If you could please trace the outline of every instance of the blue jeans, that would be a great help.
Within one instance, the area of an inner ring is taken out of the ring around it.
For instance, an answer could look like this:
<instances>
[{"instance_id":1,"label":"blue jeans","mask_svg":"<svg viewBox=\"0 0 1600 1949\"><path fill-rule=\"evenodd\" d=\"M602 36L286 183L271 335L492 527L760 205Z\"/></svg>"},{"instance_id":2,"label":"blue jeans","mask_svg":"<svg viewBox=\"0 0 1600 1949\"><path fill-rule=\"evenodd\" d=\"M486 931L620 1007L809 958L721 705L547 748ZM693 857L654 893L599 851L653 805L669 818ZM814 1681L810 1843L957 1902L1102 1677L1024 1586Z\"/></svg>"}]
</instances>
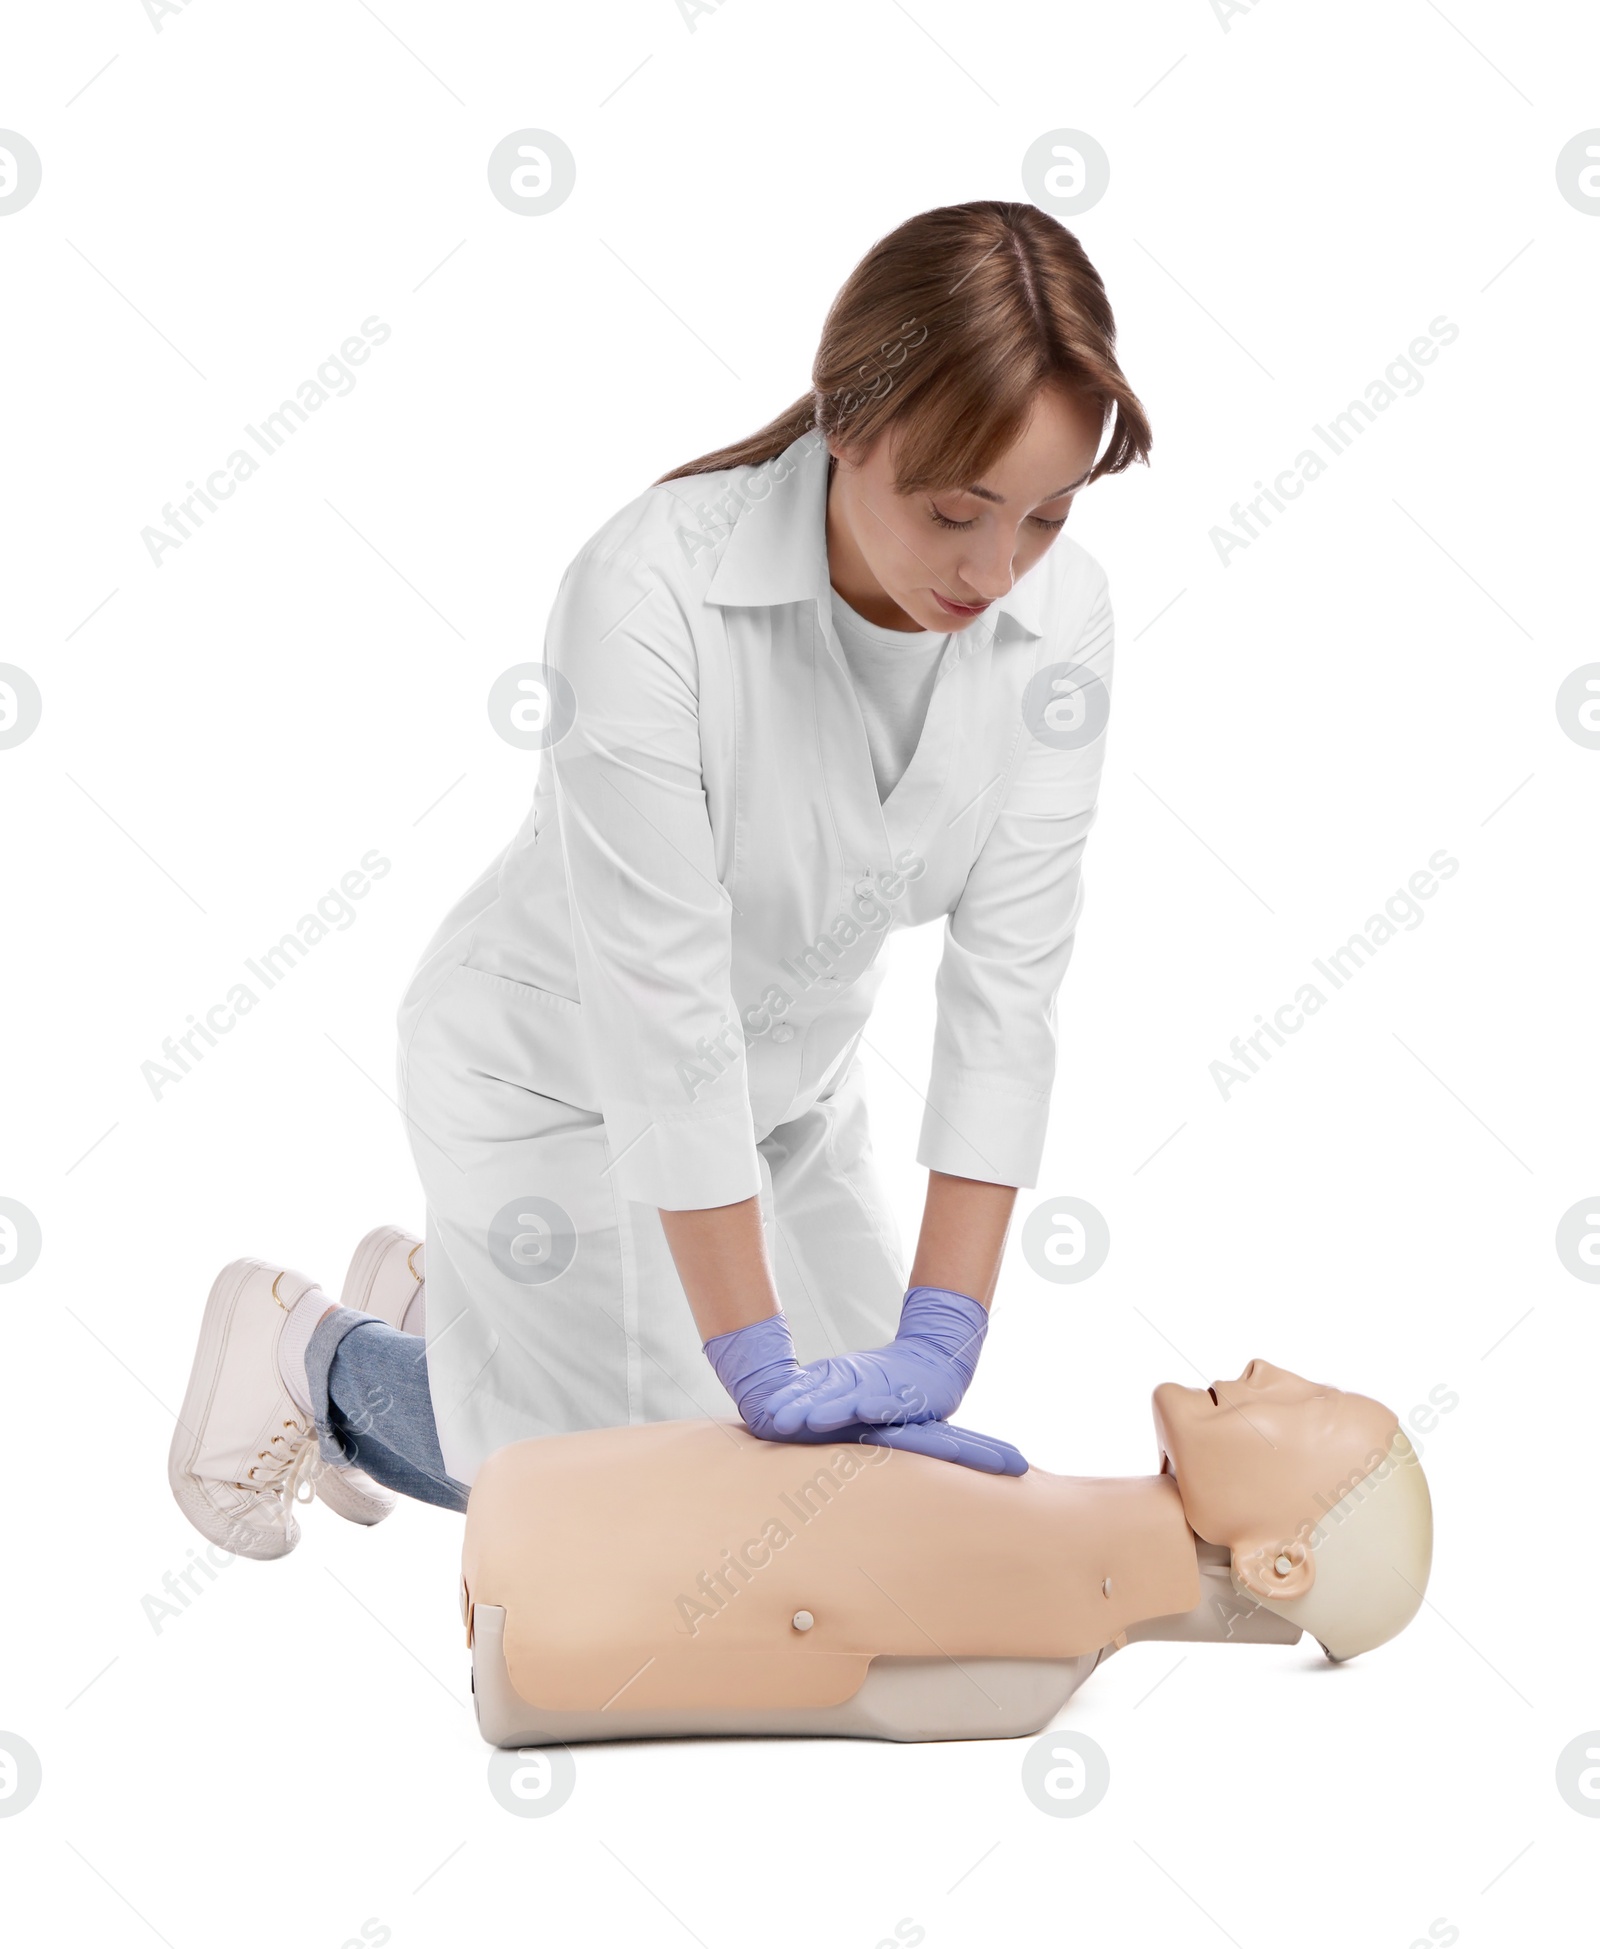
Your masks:
<instances>
[{"instance_id":1,"label":"blue jeans","mask_svg":"<svg viewBox=\"0 0 1600 1949\"><path fill-rule=\"evenodd\" d=\"M337 1306L318 1323L306 1348L305 1362L322 1460L332 1465L357 1465L380 1484L408 1497L460 1512L467 1508L468 1488L448 1475L440 1451L429 1387L424 1337L404 1333L366 1313Z\"/></svg>"}]
</instances>

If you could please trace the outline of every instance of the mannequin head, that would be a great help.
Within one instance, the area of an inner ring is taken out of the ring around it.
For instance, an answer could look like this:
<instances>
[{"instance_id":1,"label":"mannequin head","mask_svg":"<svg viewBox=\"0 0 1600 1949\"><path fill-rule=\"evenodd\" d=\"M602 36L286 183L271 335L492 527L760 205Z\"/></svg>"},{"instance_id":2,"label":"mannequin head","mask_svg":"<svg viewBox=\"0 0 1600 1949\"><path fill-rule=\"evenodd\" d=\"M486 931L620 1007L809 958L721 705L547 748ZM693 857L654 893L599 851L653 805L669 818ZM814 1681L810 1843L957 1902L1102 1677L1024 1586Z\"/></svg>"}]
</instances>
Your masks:
<instances>
[{"instance_id":1,"label":"mannequin head","mask_svg":"<svg viewBox=\"0 0 1600 1949\"><path fill-rule=\"evenodd\" d=\"M1334 1660L1353 1656L1393 1637L1419 1609L1431 1561L1431 1503L1420 1463L1392 1412L1368 1398L1312 1383L1262 1360L1252 1360L1237 1379L1198 1389L1165 1383L1155 1390L1153 1406L1164 1471L1173 1474L1195 1535L1228 1548L1234 1581L1242 1592L1313 1634Z\"/></svg>"}]
</instances>

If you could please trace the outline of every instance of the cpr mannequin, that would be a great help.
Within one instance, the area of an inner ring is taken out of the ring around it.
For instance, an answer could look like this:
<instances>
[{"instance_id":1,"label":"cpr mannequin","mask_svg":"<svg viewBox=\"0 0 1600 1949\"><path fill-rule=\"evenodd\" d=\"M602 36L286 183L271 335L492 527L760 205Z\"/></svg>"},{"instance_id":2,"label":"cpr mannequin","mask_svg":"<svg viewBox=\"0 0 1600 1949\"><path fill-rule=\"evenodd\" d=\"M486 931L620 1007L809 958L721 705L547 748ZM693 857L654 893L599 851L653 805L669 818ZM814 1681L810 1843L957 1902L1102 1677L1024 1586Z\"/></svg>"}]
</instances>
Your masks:
<instances>
[{"instance_id":1,"label":"cpr mannequin","mask_svg":"<svg viewBox=\"0 0 1600 1949\"><path fill-rule=\"evenodd\" d=\"M1388 1408L1252 1360L1237 1380L1198 1390L1165 1383L1153 1395L1162 1472L1146 1478L1001 1477L865 1443L804 1446L759 1441L736 1423L683 1420L512 1443L489 1458L471 1490L463 1559L463 1601L481 1731L499 1746L690 1734L839 1734L913 1740L1023 1735L1043 1729L1101 1658L1138 1639L1291 1644L1308 1631L1336 1661L1375 1647L1401 1631L1420 1605L1431 1562L1431 1504L1419 1461Z\"/></svg>"}]
</instances>

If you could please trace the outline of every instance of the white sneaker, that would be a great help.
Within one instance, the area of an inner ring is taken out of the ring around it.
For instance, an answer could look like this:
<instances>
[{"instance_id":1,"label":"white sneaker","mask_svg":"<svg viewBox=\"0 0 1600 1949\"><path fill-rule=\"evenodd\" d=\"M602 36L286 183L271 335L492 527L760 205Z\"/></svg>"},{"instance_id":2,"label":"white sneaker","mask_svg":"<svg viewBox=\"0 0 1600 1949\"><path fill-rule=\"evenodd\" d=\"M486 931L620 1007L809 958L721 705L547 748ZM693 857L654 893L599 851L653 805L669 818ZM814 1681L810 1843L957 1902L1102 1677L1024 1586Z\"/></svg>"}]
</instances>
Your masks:
<instances>
[{"instance_id":1,"label":"white sneaker","mask_svg":"<svg viewBox=\"0 0 1600 1949\"><path fill-rule=\"evenodd\" d=\"M289 1308L316 1283L298 1272L247 1259L232 1262L216 1277L205 1308L193 1367L169 1453L169 1482L180 1509L207 1539L237 1555L267 1560L288 1554L300 1539L293 1503L309 1500L320 1463L314 1426L288 1393L278 1370L277 1347Z\"/></svg>"},{"instance_id":2,"label":"white sneaker","mask_svg":"<svg viewBox=\"0 0 1600 1949\"><path fill-rule=\"evenodd\" d=\"M396 1227L379 1227L368 1233L355 1250L339 1302L345 1307L372 1313L398 1329L425 1279L423 1242Z\"/></svg>"},{"instance_id":3,"label":"white sneaker","mask_svg":"<svg viewBox=\"0 0 1600 1949\"><path fill-rule=\"evenodd\" d=\"M349 1521L365 1526L373 1526L392 1513L398 1498L355 1464L336 1465L324 1463L311 1477L315 1495L337 1514Z\"/></svg>"}]
</instances>

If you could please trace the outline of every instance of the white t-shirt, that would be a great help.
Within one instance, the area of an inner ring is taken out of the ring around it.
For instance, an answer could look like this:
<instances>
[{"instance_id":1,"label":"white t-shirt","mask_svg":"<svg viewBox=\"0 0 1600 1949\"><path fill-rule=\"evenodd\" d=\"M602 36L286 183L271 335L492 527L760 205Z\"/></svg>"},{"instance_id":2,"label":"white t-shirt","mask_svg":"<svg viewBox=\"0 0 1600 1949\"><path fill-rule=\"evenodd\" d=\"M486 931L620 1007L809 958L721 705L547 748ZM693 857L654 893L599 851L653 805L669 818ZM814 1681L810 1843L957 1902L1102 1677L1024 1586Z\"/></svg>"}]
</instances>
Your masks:
<instances>
[{"instance_id":1,"label":"white t-shirt","mask_svg":"<svg viewBox=\"0 0 1600 1949\"><path fill-rule=\"evenodd\" d=\"M893 630L865 620L832 589L832 616L862 711L880 803L887 800L908 767L920 739L940 663L950 639L949 633Z\"/></svg>"}]
</instances>

